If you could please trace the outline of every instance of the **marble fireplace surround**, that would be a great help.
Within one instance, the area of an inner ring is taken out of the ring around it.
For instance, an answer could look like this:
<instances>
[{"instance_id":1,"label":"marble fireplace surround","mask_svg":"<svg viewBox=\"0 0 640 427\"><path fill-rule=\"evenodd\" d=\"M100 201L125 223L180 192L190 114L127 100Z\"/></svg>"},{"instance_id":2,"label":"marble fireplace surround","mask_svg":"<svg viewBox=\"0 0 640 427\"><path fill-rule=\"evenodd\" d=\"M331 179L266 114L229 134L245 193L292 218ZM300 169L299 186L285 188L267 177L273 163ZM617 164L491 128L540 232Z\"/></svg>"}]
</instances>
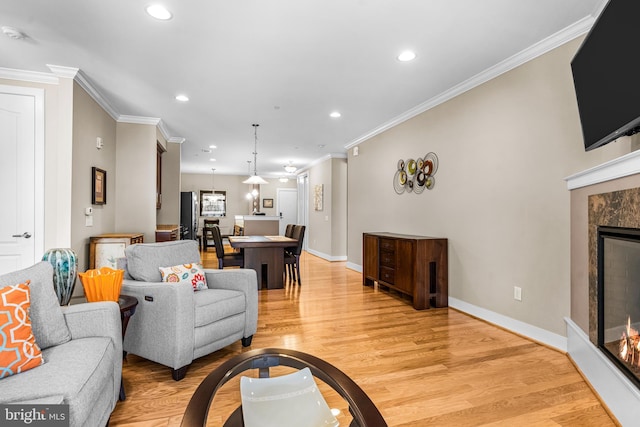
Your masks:
<instances>
[{"instance_id":1,"label":"marble fireplace surround","mask_svg":"<svg viewBox=\"0 0 640 427\"><path fill-rule=\"evenodd\" d=\"M602 225L620 227L640 228L640 150L626 155L566 178L568 188L571 192L572 252L571 319L565 318L567 329L567 348L570 357L601 398L610 411L622 425L637 425L640 415L640 390L597 347L597 226Z\"/></svg>"},{"instance_id":2,"label":"marble fireplace surround","mask_svg":"<svg viewBox=\"0 0 640 427\"><path fill-rule=\"evenodd\" d=\"M588 238L589 252L589 337L592 344L597 345L598 331L598 322L597 317L598 313L597 272L597 250L598 226L624 227L640 229L640 188L633 188L605 193L590 195L588 199L588 220L589 234Z\"/></svg>"}]
</instances>

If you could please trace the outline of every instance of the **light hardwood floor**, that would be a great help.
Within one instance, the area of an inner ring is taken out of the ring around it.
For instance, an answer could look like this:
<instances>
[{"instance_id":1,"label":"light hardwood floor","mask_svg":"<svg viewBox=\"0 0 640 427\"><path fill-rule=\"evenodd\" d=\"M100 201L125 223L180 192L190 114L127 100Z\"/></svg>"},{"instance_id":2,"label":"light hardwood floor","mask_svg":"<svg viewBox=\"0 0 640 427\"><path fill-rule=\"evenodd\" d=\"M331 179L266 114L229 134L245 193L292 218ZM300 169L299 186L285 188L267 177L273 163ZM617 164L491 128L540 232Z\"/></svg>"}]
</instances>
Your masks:
<instances>
[{"instance_id":1,"label":"light hardwood floor","mask_svg":"<svg viewBox=\"0 0 640 427\"><path fill-rule=\"evenodd\" d=\"M345 268L345 262L330 263L304 252L301 264L302 286L287 284L283 290L260 290L258 331L250 348L279 347L295 349L320 357L342 370L358 383L376 404L390 426L604 426L617 425L565 354L553 350L452 309L414 310L405 298L378 288L363 287L361 274ZM110 426L178 426L191 395L204 377L226 359L247 350L238 341L224 349L194 361L183 381L172 381L169 369L133 355L128 356L123 369L127 400L118 404L111 418ZM209 426L219 426L239 401L238 381L230 381L216 396L209 415ZM321 389L331 407L346 409L340 399L321 383ZM215 268L216 262L213 253L202 254L205 267Z\"/></svg>"}]
</instances>

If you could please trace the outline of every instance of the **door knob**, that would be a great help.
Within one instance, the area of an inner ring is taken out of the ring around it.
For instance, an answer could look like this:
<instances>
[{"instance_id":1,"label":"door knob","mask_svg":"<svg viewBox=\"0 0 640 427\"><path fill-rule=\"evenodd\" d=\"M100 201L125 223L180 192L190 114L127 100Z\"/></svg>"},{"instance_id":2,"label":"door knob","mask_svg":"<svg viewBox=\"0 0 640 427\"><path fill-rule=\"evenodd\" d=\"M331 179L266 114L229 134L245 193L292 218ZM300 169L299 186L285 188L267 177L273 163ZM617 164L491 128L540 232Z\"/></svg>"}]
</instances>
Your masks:
<instances>
[{"instance_id":1,"label":"door knob","mask_svg":"<svg viewBox=\"0 0 640 427\"><path fill-rule=\"evenodd\" d=\"M20 234L12 235L12 237L20 237L27 238L27 239L31 237L31 236L32 235L27 232L22 233L24 234Z\"/></svg>"}]
</instances>

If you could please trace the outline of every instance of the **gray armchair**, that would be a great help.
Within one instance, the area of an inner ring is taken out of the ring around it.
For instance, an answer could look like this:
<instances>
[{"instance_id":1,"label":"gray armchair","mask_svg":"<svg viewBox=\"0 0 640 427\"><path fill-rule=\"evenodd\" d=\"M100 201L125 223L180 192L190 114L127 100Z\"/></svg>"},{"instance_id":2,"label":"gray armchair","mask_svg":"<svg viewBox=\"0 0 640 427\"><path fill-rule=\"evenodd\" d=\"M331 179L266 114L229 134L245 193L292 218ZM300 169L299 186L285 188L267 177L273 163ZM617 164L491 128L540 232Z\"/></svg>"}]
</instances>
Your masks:
<instances>
[{"instance_id":1,"label":"gray armchair","mask_svg":"<svg viewBox=\"0 0 640 427\"><path fill-rule=\"evenodd\" d=\"M29 313L36 342L41 349L45 363L27 371L0 379L0 404L69 404L68 426L106 426L118 400L122 373L122 340L120 312L116 302L98 302L60 307L54 290L52 266L47 262L40 262L31 267L0 276L0 288L30 280L31 304Z\"/></svg>"},{"instance_id":2,"label":"gray armchair","mask_svg":"<svg viewBox=\"0 0 640 427\"><path fill-rule=\"evenodd\" d=\"M145 358L172 368L173 380L183 379L192 360L211 353L241 339L243 347L249 346L257 328L258 298L256 273L252 270L204 270L208 289L194 292L190 283L162 283L160 269L177 265L201 262L196 241L187 240L170 242L132 245L126 248L125 277L121 293L137 297L138 304L135 314L130 319L123 345L125 351Z\"/></svg>"}]
</instances>

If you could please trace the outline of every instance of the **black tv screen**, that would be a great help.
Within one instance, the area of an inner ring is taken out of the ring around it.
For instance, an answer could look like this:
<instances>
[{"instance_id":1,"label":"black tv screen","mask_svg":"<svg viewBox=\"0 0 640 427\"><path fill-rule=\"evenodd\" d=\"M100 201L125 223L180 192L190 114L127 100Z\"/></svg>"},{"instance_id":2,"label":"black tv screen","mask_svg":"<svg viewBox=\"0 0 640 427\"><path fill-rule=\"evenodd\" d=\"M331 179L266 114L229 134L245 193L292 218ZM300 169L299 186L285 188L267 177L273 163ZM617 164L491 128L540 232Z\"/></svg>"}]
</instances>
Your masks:
<instances>
[{"instance_id":1,"label":"black tv screen","mask_svg":"<svg viewBox=\"0 0 640 427\"><path fill-rule=\"evenodd\" d=\"M623 135L629 135L637 132L640 124L640 28L640 0L610 0L590 31L572 61L571 65L584 141L585 150L590 150L612 141Z\"/></svg>"}]
</instances>

